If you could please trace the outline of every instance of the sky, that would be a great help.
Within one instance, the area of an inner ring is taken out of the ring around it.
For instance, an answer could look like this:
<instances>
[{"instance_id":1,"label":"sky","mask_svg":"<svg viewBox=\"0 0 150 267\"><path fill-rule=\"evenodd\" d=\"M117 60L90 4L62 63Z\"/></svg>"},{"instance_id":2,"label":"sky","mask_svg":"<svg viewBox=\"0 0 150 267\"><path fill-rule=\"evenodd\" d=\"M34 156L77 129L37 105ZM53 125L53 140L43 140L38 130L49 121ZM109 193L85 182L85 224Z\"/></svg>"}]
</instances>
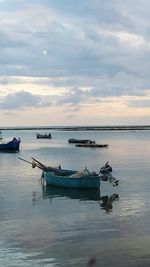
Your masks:
<instances>
[{"instance_id":1,"label":"sky","mask_svg":"<svg viewBox=\"0 0 150 267\"><path fill-rule=\"evenodd\" d=\"M133 125L150 124L150 20L149 16L150 10L150 1L144 0L113 0L109 1L99 0L83 0L77 1L69 0L0 0L0 121L2 127L23 126L50 126L95 125Z\"/></svg>"}]
</instances>

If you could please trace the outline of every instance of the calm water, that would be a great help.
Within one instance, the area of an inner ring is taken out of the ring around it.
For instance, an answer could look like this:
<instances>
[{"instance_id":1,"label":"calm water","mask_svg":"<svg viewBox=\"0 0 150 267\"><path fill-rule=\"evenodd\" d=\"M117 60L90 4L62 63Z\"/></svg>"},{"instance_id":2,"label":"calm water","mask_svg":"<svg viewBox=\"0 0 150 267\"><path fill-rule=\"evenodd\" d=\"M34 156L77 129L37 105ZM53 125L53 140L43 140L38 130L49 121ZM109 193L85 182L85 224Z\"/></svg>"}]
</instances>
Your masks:
<instances>
[{"instance_id":1,"label":"calm water","mask_svg":"<svg viewBox=\"0 0 150 267\"><path fill-rule=\"evenodd\" d=\"M3 131L4 138L9 139L14 136L22 138L20 153L15 154L9 153L0 153L0 167L1 167L0 178L0 266L23 267L35 266L60 267L104 266L108 267L113 266L117 267L132 266L150 266L150 229L149 225L150 215L150 131L96 132L92 131L88 132L79 132L51 131L52 135L52 140L36 140L36 130L24 130L10 131ZM114 187L114 194L106 196L98 192L70 190L55 188L47 188L43 191L40 181L41 171L38 169L32 169L30 164L25 163L17 158L21 157L29 160L33 157L48 165L56 165L60 164L64 167L80 170L86 166L92 171L98 171L104 165L106 161L109 161L113 168L113 175L120 179L120 185L117 192L118 198ZM98 149L78 148L66 141L70 138L87 138L96 140L99 143L108 143L110 147ZM95 258L95 264L90 265L90 260Z\"/></svg>"}]
</instances>

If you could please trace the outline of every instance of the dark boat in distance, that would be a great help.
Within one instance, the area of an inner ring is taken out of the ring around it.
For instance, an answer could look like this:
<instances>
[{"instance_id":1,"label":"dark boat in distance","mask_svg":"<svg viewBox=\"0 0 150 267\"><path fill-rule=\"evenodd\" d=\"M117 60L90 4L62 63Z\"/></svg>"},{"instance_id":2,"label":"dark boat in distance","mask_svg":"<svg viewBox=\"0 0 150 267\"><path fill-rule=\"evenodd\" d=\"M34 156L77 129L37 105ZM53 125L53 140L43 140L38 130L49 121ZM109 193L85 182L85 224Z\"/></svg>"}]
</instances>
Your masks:
<instances>
[{"instance_id":1,"label":"dark boat in distance","mask_svg":"<svg viewBox=\"0 0 150 267\"><path fill-rule=\"evenodd\" d=\"M0 141L3 139L1 130L0 133Z\"/></svg>"},{"instance_id":2,"label":"dark boat in distance","mask_svg":"<svg viewBox=\"0 0 150 267\"><path fill-rule=\"evenodd\" d=\"M99 148L108 147L108 144L96 144L96 142L88 142L90 143L80 144L82 143L76 144L76 147L86 147L95 148Z\"/></svg>"},{"instance_id":3,"label":"dark boat in distance","mask_svg":"<svg viewBox=\"0 0 150 267\"><path fill-rule=\"evenodd\" d=\"M94 141L89 139L78 139L70 138L72 139L68 139L69 144L70 143L72 143L76 144L76 147L88 147L95 148L100 147L98 148L108 147L108 144L98 144Z\"/></svg>"},{"instance_id":4,"label":"dark boat in distance","mask_svg":"<svg viewBox=\"0 0 150 267\"><path fill-rule=\"evenodd\" d=\"M86 144L87 143L92 142L92 140L86 139L80 139L70 138L69 140L68 138L68 143L73 143L78 144L78 143L82 144Z\"/></svg>"},{"instance_id":5,"label":"dark boat in distance","mask_svg":"<svg viewBox=\"0 0 150 267\"><path fill-rule=\"evenodd\" d=\"M11 141L6 142L2 141L0 141L0 151L5 152L18 152L20 147L20 143L21 141L18 137L18 140L15 136Z\"/></svg>"},{"instance_id":6,"label":"dark boat in distance","mask_svg":"<svg viewBox=\"0 0 150 267\"><path fill-rule=\"evenodd\" d=\"M37 139L51 139L52 138L51 133L47 134L43 134L37 133L36 135Z\"/></svg>"}]
</instances>

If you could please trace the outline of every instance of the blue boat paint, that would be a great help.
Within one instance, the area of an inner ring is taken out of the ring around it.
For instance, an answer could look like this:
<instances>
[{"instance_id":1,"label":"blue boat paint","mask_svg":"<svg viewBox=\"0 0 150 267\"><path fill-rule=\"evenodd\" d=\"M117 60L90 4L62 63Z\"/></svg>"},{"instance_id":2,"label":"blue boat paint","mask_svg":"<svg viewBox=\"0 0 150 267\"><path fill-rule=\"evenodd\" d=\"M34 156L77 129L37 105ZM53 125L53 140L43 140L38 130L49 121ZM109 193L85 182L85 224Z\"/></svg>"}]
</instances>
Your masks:
<instances>
[{"instance_id":1,"label":"blue boat paint","mask_svg":"<svg viewBox=\"0 0 150 267\"><path fill-rule=\"evenodd\" d=\"M14 137L11 141L5 142L1 142L0 145L0 151L2 151L15 152L19 151L20 145L21 140Z\"/></svg>"}]
</instances>

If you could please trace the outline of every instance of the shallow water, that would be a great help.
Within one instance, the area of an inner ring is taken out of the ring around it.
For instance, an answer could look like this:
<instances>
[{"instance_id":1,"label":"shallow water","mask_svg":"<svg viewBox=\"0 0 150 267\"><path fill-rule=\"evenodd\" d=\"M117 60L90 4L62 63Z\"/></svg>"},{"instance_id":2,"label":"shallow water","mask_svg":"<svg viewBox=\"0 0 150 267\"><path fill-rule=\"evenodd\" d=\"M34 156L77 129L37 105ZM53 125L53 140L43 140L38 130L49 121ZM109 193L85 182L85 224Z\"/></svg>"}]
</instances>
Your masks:
<instances>
[{"instance_id":1,"label":"shallow water","mask_svg":"<svg viewBox=\"0 0 150 267\"><path fill-rule=\"evenodd\" d=\"M3 133L4 138L9 139L14 136L21 138L21 148L19 153L0 153L0 166L1 170L0 177L0 266L9 266L13 267L20 266L26 267L33 266L59 267L89 266L93 258L93 266L124 266L150 266L150 254L149 250L150 242L149 226L150 210L150 167L149 163L150 155L150 131L108 131L100 132L88 131L84 132L66 131L51 131L52 135L52 140L42 140L36 139L36 130L5 130ZM105 196L97 191L72 190L56 188L47 188L43 189L40 182L41 171L38 168L32 169L30 165L18 159L19 156L30 161L32 156L38 159L44 164L55 166L61 164L62 167L80 170L87 166L89 170L98 172L107 160L113 168L113 175L121 180L117 192L115 188L111 195ZM98 141L96 143L108 143L110 147L93 149L87 148L78 148L66 141L70 138L91 139Z\"/></svg>"}]
</instances>

